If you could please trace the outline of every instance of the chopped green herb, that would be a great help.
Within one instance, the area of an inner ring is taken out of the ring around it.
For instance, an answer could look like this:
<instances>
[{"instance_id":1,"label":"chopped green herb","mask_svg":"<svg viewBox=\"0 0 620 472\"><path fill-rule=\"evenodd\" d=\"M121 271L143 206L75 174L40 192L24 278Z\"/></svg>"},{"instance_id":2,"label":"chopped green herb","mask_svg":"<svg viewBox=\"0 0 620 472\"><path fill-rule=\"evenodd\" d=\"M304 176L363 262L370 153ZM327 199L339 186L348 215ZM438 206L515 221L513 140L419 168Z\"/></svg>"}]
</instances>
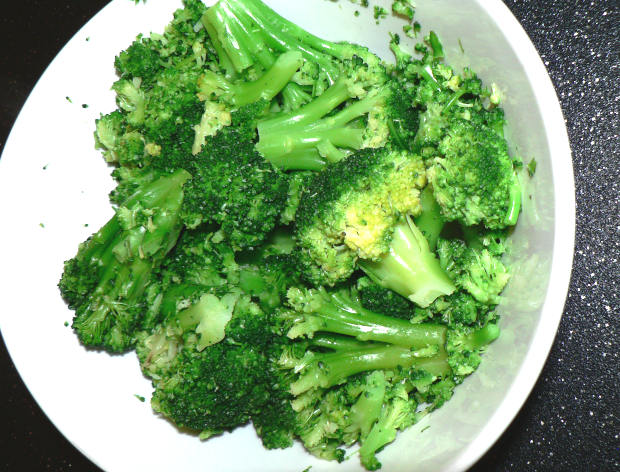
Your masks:
<instances>
[{"instance_id":1,"label":"chopped green herb","mask_svg":"<svg viewBox=\"0 0 620 472\"><path fill-rule=\"evenodd\" d=\"M458 41L459 47L461 51L461 53L463 53L464 55L465 51L461 40L459 37Z\"/></svg>"},{"instance_id":2,"label":"chopped green herb","mask_svg":"<svg viewBox=\"0 0 620 472\"><path fill-rule=\"evenodd\" d=\"M69 323L70 322L66 321L63 323L65 327L68 327L69 325Z\"/></svg>"},{"instance_id":3,"label":"chopped green herb","mask_svg":"<svg viewBox=\"0 0 620 472\"><path fill-rule=\"evenodd\" d=\"M81 107L85 109L89 107L89 105L87 104L82 104Z\"/></svg>"},{"instance_id":4,"label":"chopped green herb","mask_svg":"<svg viewBox=\"0 0 620 472\"><path fill-rule=\"evenodd\" d=\"M41 228L45 228L45 227L44 223L39 223L39 225Z\"/></svg>"},{"instance_id":5,"label":"chopped green herb","mask_svg":"<svg viewBox=\"0 0 620 472\"><path fill-rule=\"evenodd\" d=\"M378 6L374 6L374 17L376 20L380 20L385 18L388 14L387 10L385 8Z\"/></svg>"},{"instance_id":6,"label":"chopped green herb","mask_svg":"<svg viewBox=\"0 0 620 472\"><path fill-rule=\"evenodd\" d=\"M532 159L527 165L527 170L530 177L534 176L537 166L537 161L534 159Z\"/></svg>"},{"instance_id":7,"label":"chopped green herb","mask_svg":"<svg viewBox=\"0 0 620 472\"><path fill-rule=\"evenodd\" d=\"M134 395L139 401L144 402L145 402L145 397L137 394Z\"/></svg>"},{"instance_id":8,"label":"chopped green herb","mask_svg":"<svg viewBox=\"0 0 620 472\"><path fill-rule=\"evenodd\" d=\"M72 103L72 101L70 97L68 96L65 97L68 102L71 103Z\"/></svg>"}]
</instances>

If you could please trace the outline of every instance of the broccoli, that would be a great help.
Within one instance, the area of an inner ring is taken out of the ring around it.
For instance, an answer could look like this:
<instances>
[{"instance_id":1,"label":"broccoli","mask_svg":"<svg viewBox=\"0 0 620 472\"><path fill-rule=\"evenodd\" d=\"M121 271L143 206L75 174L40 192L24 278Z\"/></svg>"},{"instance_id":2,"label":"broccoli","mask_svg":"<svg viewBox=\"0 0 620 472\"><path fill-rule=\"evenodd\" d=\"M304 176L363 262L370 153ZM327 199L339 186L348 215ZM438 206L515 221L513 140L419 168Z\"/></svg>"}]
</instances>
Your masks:
<instances>
[{"instance_id":1,"label":"broccoli","mask_svg":"<svg viewBox=\"0 0 620 472\"><path fill-rule=\"evenodd\" d=\"M142 296L150 281L152 272L161 262L176 242L181 230L179 211L183 198L183 184L189 177L186 171L180 170L169 176L160 178L138 190L119 207L110 221L81 245L76 256L65 263L64 271L59 286L62 294L71 309L76 311L72 326L80 339L85 345L117 352L125 351L133 345L135 331L140 328Z\"/></svg>"},{"instance_id":2,"label":"broccoli","mask_svg":"<svg viewBox=\"0 0 620 472\"><path fill-rule=\"evenodd\" d=\"M499 331L495 323L484 320L473 326L465 326L453 319L448 326L435 323L414 323L396 319L362 308L355 291L302 290L294 287L289 289L287 300L292 309L278 312L289 337L295 341L283 348L279 364L295 374L289 379L289 391L293 395L292 408L297 413L298 435L308 450L318 456L338 460L342 458L340 446L361 442L360 458L364 466L371 471L381 466L374 454L395 439L396 432L413 424L429 411L440 406L450 397L455 386L478 366L481 354L489 343L496 339ZM450 302L458 306L459 300L443 301L444 308Z\"/></svg>"},{"instance_id":3,"label":"broccoli","mask_svg":"<svg viewBox=\"0 0 620 472\"><path fill-rule=\"evenodd\" d=\"M499 295L510 278L508 271L498 256L493 255L486 249L480 250L468 247L464 241L456 239L452 240L440 239L438 243L438 251L441 266L451 278L458 287L467 291L478 301L488 304L497 304L499 300Z\"/></svg>"},{"instance_id":4,"label":"broccoli","mask_svg":"<svg viewBox=\"0 0 620 472\"><path fill-rule=\"evenodd\" d=\"M239 249L258 246L275 227L286 205L289 185L287 176L276 169L256 151L253 141L254 132L252 124L265 107L263 101L238 109L231 116L232 124L206 140L200 152L185 164L192 174L192 178L186 185L187 198L184 202L182 213L184 223L189 227L195 227L204 223L218 223L224 234L234 247Z\"/></svg>"},{"instance_id":5,"label":"broccoli","mask_svg":"<svg viewBox=\"0 0 620 472\"><path fill-rule=\"evenodd\" d=\"M417 131L417 115L404 91L412 92L405 83L390 77L378 58L360 46L347 43L332 43L315 37L289 22L258 1L222 0L204 14L203 22L219 55L221 66L232 76L231 69L245 80L249 77L259 77L255 83L265 82L284 57L302 57L305 62L294 76L296 63L289 71L290 82L281 89L281 112L258 123L259 140L256 147L262 155L278 167L285 169L319 170L329 163L343 159L352 151L365 147L380 147L390 140L398 141L401 147L406 147ZM218 72L208 71L203 75L206 95L234 96L240 86L232 83ZM277 77L285 81L288 76L277 73ZM280 91L275 87L269 98Z\"/></svg>"},{"instance_id":6,"label":"broccoli","mask_svg":"<svg viewBox=\"0 0 620 472\"><path fill-rule=\"evenodd\" d=\"M457 220L468 226L482 223L489 228L502 228L515 223L520 209L520 185L513 168L504 139L492 130L461 119L452 125L438 146L439 156L432 159L428 173L429 180L432 185L435 198L441 207L442 215L449 220Z\"/></svg>"},{"instance_id":7,"label":"broccoli","mask_svg":"<svg viewBox=\"0 0 620 472\"><path fill-rule=\"evenodd\" d=\"M231 293L219 298L214 295L203 296L197 303L179 311L171 318L151 332L145 332L139 339L137 350L145 374L152 378L155 389L151 402L154 410L171 419L177 426L199 431L204 439L249 422L256 411L260 411L271 395L270 388L275 373L271 373L270 356L270 346L273 340L267 315L246 296Z\"/></svg>"},{"instance_id":8,"label":"broccoli","mask_svg":"<svg viewBox=\"0 0 620 472\"><path fill-rule=\"evenodd\" d=\"M387 128L381 130L382 123L379 122L380 107L386 96L382 88L371 89L368 93L364 91L365 96L332 115L327 115L339 105L355 96L347 82L357 85L357 80L340 79L319 97L297 110L262 121L258 126L259 138L256 149L277 167L288 169L321 170L327 163L340 161L348 154L342 149L355 150L365 147L377 147L385 143L387 136ZM355 120L367 114L368 127L360 127Z\"/></svg>"},{"instance_id":9,"label":"broccoli","mask_svg":"<svg viewBox=\"0 0 620 472\"><path fill-rule=\"evenodd\" d=\"M379 66L380 60L363 47L348 43L333 43L314 36L279 15L259 0L220 0L217 4L207 10L202 19L220 59L220 64L230 75L234 72L241 73L250 69L268 69L275 61L274 55L288 51L299 51L308 64L295 82L295 90L306 85L309 77L314 88L314 96L319 95L340 76L343 62L358 57L371 66Z\"/></svg>"},{"instance_id":10,"label":"broccoli","mask_svg":"<svg viewBox=\"0 0 620 472\"><path fill-rule=\"evenodd\" d=\"M391 290L385 288L373 282L368 277L362 277L357 281L358 297L363 307L371 311L380 312L393 317L409 320L414 316L415 309L415 305L404 297Z\"/></svg>"},{"instance_id":11,"label":"broccoli","mask_svg":"<svg viewBox=\"0 0 620 472\"><path fill-rule=\"evenodd\" d=\"M153 382L155 389L152 400L154 410L169 418L178 426L197 431L205 438L253 421L266 447L287 447L292 443L293 416L287 391L282 383L277 366L271 361L280 357L281 343L273 333L276 329L271 312L280 302L276 299L289 283L283 271L288 261L277 255L266 256L254 265L237 263L233 250L215 234L205 233L203 228L185 231L164 265L158 271L158 291L150 306L160 314L151 317L158 322L155 327L138 333L136 349L143 371ZM260 305L252 299L257 290L260 294ZM261 291L261 287L273 287L271 294Z\"/></svg>"},{"instance_id":12,"label":"broccoli","mask_svg":"<svg viewBox=\"0 0 620 472\"><path fill-rule=\"evenodd\" d=\"M430 346L437 346L442 343L445 335L445 328L439 325L421 324L414 324L407 321L372 312L364 308L354 296L346 291L328 292L324 289L301 289L294 287L289 289L287 298L294 311L281 315L291 317L291 325L287 332L287 336L292 339L303 337L312 338L316 331L352 336L361 341L374 341L394 344L402 347L420 349Z\"/></svg>"},{"instance_id":13,"label":"broccoli","mask_svg":"<svg viewBox=\"0 0 620 472\"><path fill-rule=\"evenodd\" d=\"M362 150L314 175L307 184L306 191L302 194L296 218L296 233L302 266L308 279L318 285L332 285L349 277L353 273L357 258L377 259L389 250L393 228L400 214L419 214L421 210L419 194L426 181L422 160L408 153L385 148Z\"/></svg>"},{"instance_id":14,"label":"broccoli","mask_svg":"<svg viewBox=\"0 0 620 472\"><path fill-rule=\"evenodd\" d=\"M198 432L203 439L252 423L266 449L290 447L296 438L316 457L343 462L346 448L358 443L360 462L370 471L381 467L377 454L406 428L449 400L456 386L477 368L487 347L499 334L496 306L511 271L500 259L510 251L510 234L520 211L520 184L503 135L504 118L496 87L488 90L470 69L457 74L443 62L446 53L434 31L410 52L395 33L389 42L397 64L386 64L362 46L319 39L274 12L259 0L221 0L209 8L199 0L185 0L163 33L140 36L113 61L119 78L112 86L118 109L95 120L95 141L118 184L110 195L116 214L67 261L58 287L75 315L73 326L83 345L119 353L135 348L143 374L153 382L152 408L183 430ZM415 7L407 0L395 0L391 11L411 21ZM417 22L404 31L420 31Z\"/></svg>"}]
</instances>

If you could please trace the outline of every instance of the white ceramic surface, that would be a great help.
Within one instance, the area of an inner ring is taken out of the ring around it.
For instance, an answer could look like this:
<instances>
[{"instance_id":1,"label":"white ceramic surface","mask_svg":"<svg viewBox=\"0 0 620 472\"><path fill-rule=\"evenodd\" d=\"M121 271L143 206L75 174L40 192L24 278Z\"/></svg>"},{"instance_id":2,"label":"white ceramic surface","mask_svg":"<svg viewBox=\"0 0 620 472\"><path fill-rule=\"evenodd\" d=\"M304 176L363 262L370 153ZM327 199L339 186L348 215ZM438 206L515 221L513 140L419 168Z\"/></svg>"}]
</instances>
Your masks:
<instances>
[{"instance_id":1,"label":"white ceramic surface","mask_svg":"<svg viewBox=\"0 0 620 472\"><path fill-rule=\"evenodd\" d=\"M151 1L138 5L126 0L115 0L84 26L51 63L30 96L13 128L0 162L0 325L8 350L29 390L53 423L82 452L106 471L301 471L312 464L312 471L362 471L356 456L340 465L314 459L298 445L283 451L265 451L250 427L204 442L179 431L152 413L149 404L139 402L133 394L150 398L151 385L141 374L135 355L113 356L84 350L65 323L72 317L55 288L65 260L73 256L79 243L112 216L107 195L113 184L107 167L93 145L92 131L97 114L114 110L114 95L108 90L114 79L113 59L137 34L162 31L178 1ZM562 114L552 84L540 59L522 28L500 0L417 0L417 19L425 27L432 27L442 38L449 62L459 67L469 63L488 83L495 82L508 98L504 103L514 151L528 160L534 156L539 164L535 179L528 181L526 204L514 238L514 274L501 309L503 335L490 348L480 369L461 386L448 404L402 435L379 456L385 471L462 471L480 458L510 423L532 389L551 347L563 308L570 275L574 236L574 191L570 151ZM387 31L400 31L402 23L390 17L376 27L370 9L355 18L352 13L356 7L347 1L307 0L267 0L268 4L290 19L329 39L359 42L388 59ZM460 39L466 53L457 46Z\"/></svg>"}]
</instances>

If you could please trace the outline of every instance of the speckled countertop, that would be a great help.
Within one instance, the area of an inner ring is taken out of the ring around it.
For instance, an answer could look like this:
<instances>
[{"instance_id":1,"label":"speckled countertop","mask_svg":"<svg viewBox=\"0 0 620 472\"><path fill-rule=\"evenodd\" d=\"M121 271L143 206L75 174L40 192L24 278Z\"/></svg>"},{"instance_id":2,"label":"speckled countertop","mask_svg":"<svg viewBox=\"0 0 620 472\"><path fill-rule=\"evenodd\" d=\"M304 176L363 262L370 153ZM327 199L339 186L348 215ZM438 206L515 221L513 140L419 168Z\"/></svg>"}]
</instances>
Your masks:
<instances>
[{"instance_id":1,"label":"speckled countertop","mask_svg":"<svg viewBox=\"0 0 620 472\"><path fill-rule=\"evenodd\" d=\"M564 113L573 152L577 205L576 246L572 281L561 324L548 361L530 397L513 423L486 455L473 467L471 471L597 471L620 470L620 377L619 362L620 268L620 161L619 121L620 5L617 0L504 0L528 33L542 56L557 90ZM40 0L25 0L4 5L0 23L0 152L19 109L45 67L74 32L105 4L106 0L55 2ZM94 471L98 470L63 438L35 404L16 372L1 342L0 357L2 429L0 436L0 470L15 471Z\"/></svg>"}]
</instances>

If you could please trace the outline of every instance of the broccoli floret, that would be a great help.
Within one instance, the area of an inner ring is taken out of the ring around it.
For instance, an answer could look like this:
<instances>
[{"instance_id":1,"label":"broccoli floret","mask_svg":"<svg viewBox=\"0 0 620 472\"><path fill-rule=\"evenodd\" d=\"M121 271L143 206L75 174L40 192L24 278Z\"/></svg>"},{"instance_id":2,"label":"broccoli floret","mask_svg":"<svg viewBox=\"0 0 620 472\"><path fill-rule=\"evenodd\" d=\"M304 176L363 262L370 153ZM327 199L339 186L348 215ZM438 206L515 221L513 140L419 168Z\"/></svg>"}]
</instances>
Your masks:
<instances>
[{"instance_id":1,"label":"broccoli floret","mask_svg":"<svg viewBox=\"0 0 620 472\"><path fill-rule=\"evenodd\" d=\"M452 240L440 239L438 243L438 252L441 266L458 287L465 290L482 303L489 304L497 304L499 300L499 295L510 278L508 271L498 256L494 256L486 249L481 250L468 247L464 241L456 239Z\"/></svg>"},{"instance_id":2,"label":"broccoli floret","mask_svg":"<svg viewBox=\"0 0 620 472\"><path fill-rule=\"evenodd\" d=\"M428 172L428 176L433 188L435 198L441 207L443 216L449 220L457 220L469 226L481 223L490 228L501 228L515 223L520 209L520 185L513 168L512 161L509 157L505 140L492 130L477 125L461 119L449 128L446 135L438 146L439 156L432 159Z\"/></svg>"},{"instance_id":3,"label":"broccoli floret","mask_svg":"<svg viewBox=\"0 0 620 472\"><path fill-rule=\"evenodd\" d=\"M181 230L179 211L183 198L182 186L189 176L185 171L180 170L172 175L160 178L138 190L120 206L110 221L80 246L77 255L66 263L59 285L62 294L71 309L76 311L72 326L84 345L116 352L125 351L134 344L134 332L140 328L143 307L139 305L150 281L152 272L175 244Z\"/></svg>"},{"instance_id":4,"label":"broccoli floret","mask_svg":"<svg viewBox=\"0 0 620 472\"><path fill-rule=\"evenodd\" d=\"M363 307L371 311L378 312L397 318L409 320L414 316L415 306L409 300L393 291L376 284L366 277L361 277L357 283L357 287L360 301Z\"/></svg>"},{"instance_id":5,"label":"broccoli floret","mask_svg":"<svg viewBox=\"0 0 620 472\"><path fill-rule=\"evenodd\" d=\"M151 85L155 77L162 65L162 60L156 48L156 45L151 40L139 38L126 50L121 52L115 59L115 65L117 73L120 78L127 79L139 78L145 85Z\"/></svg>"},{"instance_id":6,"label":"broccoli floret","mask_svg":"<svg viewBox=\"0 0 620 472\"><path fill-rule=\"evenodd\" d=\"M401 214L418 214L421 210L419 198L420 190L426 182L424 168L420 159L407 153L382 148L362 150L314 175L307 184L297 212L296 233L301 264L307 278L316 285L332 285L349 277L353 272L358 258L378 259L389 251L394 226Z\"/></svg>"},{"instance_id":7,"label":"broccoli floret","mask_svg":"<svg viewBox=\"0 0 620 472\"><path fill-rule=\"evenodd\" d=\"M223 128L214 136L207 139L205 144L189 165L192 178L186 185L186 198L183 209L183 222L190 227L195 227L200 224L211 222L219 224L225 236L235 248L253 247L261 243L274 228L287 202L288 186L288 177L276 169L255 150L253 141L254 133L252 126L254 118L265 106L259 103L242 108L232 114L232 126Z\"/></svg>"},{"instance_id":8,"label":"broccoli floret","mask_svg":"<svg viewBox=\"0 0 620 472\"><path fill-rule=\"evenodd\" d=\"M164 322L150 331L141 332L138 338L137 351L144 373L152 379L155 389L151 402L154 410L169 418L179 427L199 431L203 438L231 430L257 417L265 443L271 447L285 447L291 444L291 428L287 423L292 417L288 393L279 387L281 381L273 360L279 357L278 342L274 339L271 317L247 296L236 289L221 296L210 293L204 294L195 302L188 294L202 293L205 288L182 280L177 285L170 288L163 298L172 297L176 302L167 304L171 311ZM161 306L166 311L165 299ZM185 292L183 297L179 297L179 292Z\"/></svg>"},{"instance_id":9,"label":"broccoli floret","mask_svg":"<svg viewBox=\"0 0 620 472\"><path fill-rule=\"evenodd\" d=\"M397 431L402 430L410 426L416 422L418 418L416 411L418 405L416 401L410 397L406 387L402 384L397 384L386 392L380 415L370 431L362 440L362 444L359 452L362 465L369 470L376 470L381 468L381 464L375 456L376 452L395 440Z\"/></svg>"},{"instance_id":10,"label":"broccoli floret","mask_svg":"<svg viewBox=\"0 0 620 472\"><path fill-rule=\"evenodd\" d=\"M462 381L462 378L469 375L477 369L481 361L481 355L485 350L487 345L494 341L499 335L499 327L494 323L488 323L481 328L473 328L465 327L448 331L446 349L448 356L448 362L457 381Z\"/></svg>"},{"instance_id":11,"label":"broccoli floret","mask_svg":"<svg viewBox=\"0 0 620 472\"><path fill-rule=\"evenodd\" d=\"M402 16L406 18L410 21L414 19L415 8L409 0L395 0L392 4L392 11L394 14Z\"/></svg>"},{"instance_id":12,"label":"broccoli floret","mask_svg":"<svg viewBox=\"0 0 620 472\"><path fill-rule=\"evenodd\" d=\"M253 413L269 398L269 360L257 342L267 343L271 337L268 324L259 308L251 303L238 300L231 319L225 327L225 340L204 346L201 341L206 333L216 332L219 336L221 325L209 326L207 331L201 332L201 325L218 312L205 311L200 322L191 317L193 323L189 322L187 312L191 307L181 311L171 323L178 330L182 330L183 346L173 359L165 375L154 382L155 389L151 402L154 410L173 420L177 426L200 431L203 438L226 431L249 422ZM149 343L149 337L144 342Z\"/></svg>"},{"instance_id":13,"label":"broccoli floret","mask_svg":"<svg viewBox=\"0 0 620 472\"><path fill-rule=\"evenodd\" d=\"M119 108L126 112L126 119L129 124L136 127L140 126L144 123L146 108L146 99L144 91L141 88L141 82L139 78L131 80L122 79L114 83L112 88L116 93L116 102Z\"/></svg>"}]
</instances>

